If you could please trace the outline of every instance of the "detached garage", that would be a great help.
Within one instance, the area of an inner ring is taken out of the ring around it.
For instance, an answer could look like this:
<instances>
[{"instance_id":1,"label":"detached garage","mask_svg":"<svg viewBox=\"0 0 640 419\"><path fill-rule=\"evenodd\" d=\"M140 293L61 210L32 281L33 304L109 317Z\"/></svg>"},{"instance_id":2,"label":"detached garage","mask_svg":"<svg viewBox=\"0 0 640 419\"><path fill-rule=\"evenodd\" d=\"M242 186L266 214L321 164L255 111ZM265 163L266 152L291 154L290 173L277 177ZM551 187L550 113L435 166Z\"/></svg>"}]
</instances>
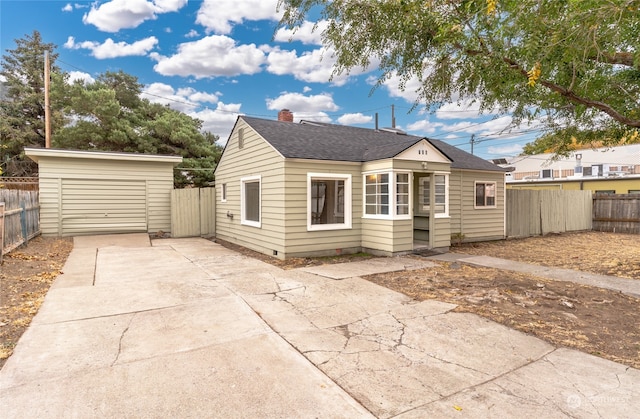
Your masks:
<instances>
[{"instance_id":1,"label":"detached garage","mask_svg":"<svg viewBox=\"0 0 640 419\"><path fill-rule=\"evenodd\" d=\"M154 233L159 231L170 232L171 220L171 191L173 187L173 168L182 161L182 157L137 154L25 148L25 154L39 164L40 210L41 234L51 236L66 236L142 232Z\"/></svg>"}]
</instances>

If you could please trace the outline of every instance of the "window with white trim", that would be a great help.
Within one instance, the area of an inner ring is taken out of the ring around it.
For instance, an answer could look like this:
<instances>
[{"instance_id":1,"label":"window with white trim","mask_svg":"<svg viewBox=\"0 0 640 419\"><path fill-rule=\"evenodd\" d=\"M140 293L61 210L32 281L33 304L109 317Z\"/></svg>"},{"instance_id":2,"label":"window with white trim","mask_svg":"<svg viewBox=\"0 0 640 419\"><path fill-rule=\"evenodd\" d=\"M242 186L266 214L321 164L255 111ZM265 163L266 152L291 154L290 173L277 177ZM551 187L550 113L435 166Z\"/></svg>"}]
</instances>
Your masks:
<instances>
[{"instance_id":1,"label":"window with white trim","mask_svg":"<svg viewBox=\"0 0 640 419\"><path fill-rule=\"evenodd\" d=\"M409 215L409 173L395 173L396 187L396 215Z\"/></svg>"},{"instance_id":2,"label":"window with white trim","mask_svg":"<svg viewBox=\"0 0 640 419\"><path fill-rule=\"evenodd\" d=\"M408 172L395 172L370 173L364 175L364 217L371 218L410 218L409 206L410 194L410 177Z\"/></svg>"},{"instance_id":3,"label":"window with white trim","mask_svg":"<svg viewBox=\"0 0 640 419\"><path fill-rule=\"evenodd\" d=\"M370 174L365 176L365 215L389 215L389 173L380 173L378 174Z\"/></svg>"},{"instance_id":4,"label":"window with white trim","mask_svg":"<svg viewBox=\"0 0 640 419\"><path fill-rule=\"evenodd\" d=\"M261 228L261 176L253 176L251 177L241 178L241 224Z\"/></svg>"},{"instance_id":5,"label":"window with white trim","mask_svg":"<svg viewBox=\"0 0 640 419\"><path fill-rule=\"evenodd\" d=\"M308 173L307 177L308 213L308 230L324 230L347 229L351 228L352 224L351 215L351 175L315 173Z\"/></svg>"},{"instance_id":6,"label":"window with white trim","mask_svg":"<svg viewBox=\"0 0 640 419\"><path fill-rule=\"evenodd\" d=\"M226 202L227 200L227 185L228 184L224 183L221 186L221 202Z\"/></svg>"},{"instance_id":7,"label":"window with white trim","mask_svg":"<svg viewBox=\"0 0 640 419\"><path fill-rule=\"evenodd\" d=\"M475 182L475 199L474 208L496 208L496 182Z\"/></svg>"}]
</instances>

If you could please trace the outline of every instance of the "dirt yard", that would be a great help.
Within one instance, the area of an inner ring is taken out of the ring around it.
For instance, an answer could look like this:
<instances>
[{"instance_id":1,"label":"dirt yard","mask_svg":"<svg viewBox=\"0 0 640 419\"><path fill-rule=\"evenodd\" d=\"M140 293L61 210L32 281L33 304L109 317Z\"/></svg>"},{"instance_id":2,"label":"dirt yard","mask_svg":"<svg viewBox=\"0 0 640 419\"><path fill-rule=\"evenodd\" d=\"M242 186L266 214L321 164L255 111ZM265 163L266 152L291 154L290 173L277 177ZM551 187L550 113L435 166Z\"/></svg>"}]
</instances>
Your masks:
<instances>
[{"instance_id":1,"label":"dirt yard","mask_svg":"<svg viewBox=\"0 0 640 419\"><path fill-rule=\"evenodd\" d=\"M72 240L37 237L27 245L17 249L7 255L3 255L3 263L0 267L0 368L11 354L13 349L37 312L51 284L59 274L73 246Z\"/></svg>"},{"instance_id":2,"label":"dirt yard","mask_svg":"<svg viewBox=\"0 0 640 419\"><path fill-rule=\"evenodd\" d=\"M458 304L456 311L475 313L511 327L539 337L555 345L570 347L622 363L640 369L640 300L612 291L569 283L551 281L527 275L487 268L474 267L457 263L438 263L438 267L415 271L372 275L365 279L406 294L418 300L435 299ZM506 241L461 245L451 249L456 252L499 257L544 265L569 268L636 279L640 280L640 236L594 232L585 232ZM36 238L27 246L6 255L0 271L0 363L1 367L36 312L54 278L59 274L72 246L71 239ZM364 254L325 258L297 258L283 261L226 243L222 244L285 269L329 263L340 263L372 257Z\"/></svg>"}]
</instances>

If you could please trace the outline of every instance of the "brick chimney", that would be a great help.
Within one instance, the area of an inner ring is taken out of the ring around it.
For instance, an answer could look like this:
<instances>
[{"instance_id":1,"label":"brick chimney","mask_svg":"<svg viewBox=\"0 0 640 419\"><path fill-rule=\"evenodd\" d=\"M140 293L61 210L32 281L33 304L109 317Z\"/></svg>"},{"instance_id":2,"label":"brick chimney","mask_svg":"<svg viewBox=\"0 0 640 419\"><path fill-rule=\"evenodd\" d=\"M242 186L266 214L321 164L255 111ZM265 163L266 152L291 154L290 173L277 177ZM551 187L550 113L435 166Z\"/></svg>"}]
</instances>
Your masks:
<instances>
[{"instance_id":1,"label":"brick chimney","mask_svg":"<svg viewBox=\"0 0 640 419\"><path fill-rule=\"evenodd\" d=\"M288 109L282 109L278 114L278 121L291 122L293 122L293 113Z\"/></svg>"}]
</instances>

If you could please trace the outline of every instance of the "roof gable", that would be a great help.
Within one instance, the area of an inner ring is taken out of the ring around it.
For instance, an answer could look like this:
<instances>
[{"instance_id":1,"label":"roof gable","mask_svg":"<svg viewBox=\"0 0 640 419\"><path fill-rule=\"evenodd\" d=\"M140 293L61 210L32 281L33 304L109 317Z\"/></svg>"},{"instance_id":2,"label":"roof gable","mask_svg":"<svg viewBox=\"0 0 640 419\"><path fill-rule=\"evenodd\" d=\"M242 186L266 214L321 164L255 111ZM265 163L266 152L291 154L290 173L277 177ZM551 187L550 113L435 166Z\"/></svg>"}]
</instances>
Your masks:
<instances>
[{"instance_id":1,"label":"roof gable","mask_svg":"<svg viewBox=\"0 0 640 419\"><path fill-rule=\"evenodd\" d=\"M400 153L395 158L400 160L423 161L428 162L451 163L451 160L433 145L424 139Z\"/></svg>"}]
</instances>

